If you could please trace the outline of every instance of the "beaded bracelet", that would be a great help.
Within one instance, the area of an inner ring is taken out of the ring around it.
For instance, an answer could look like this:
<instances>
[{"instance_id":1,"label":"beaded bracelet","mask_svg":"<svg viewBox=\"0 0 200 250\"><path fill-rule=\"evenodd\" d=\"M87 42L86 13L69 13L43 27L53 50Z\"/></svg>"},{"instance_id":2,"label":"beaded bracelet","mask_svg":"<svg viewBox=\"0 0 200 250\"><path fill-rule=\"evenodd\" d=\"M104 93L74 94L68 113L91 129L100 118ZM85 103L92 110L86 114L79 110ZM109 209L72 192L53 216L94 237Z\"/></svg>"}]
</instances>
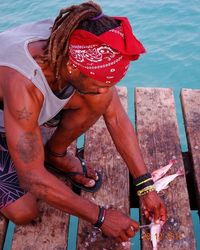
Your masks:
<instances>
[{"instance_id":1,"label":"beaded bracelet","mask_svg":"<svg viewBox=\"0 0 200 250\"><path fill-rule=\"evenodd\" d=\"M142 196L146 194L151 191L154 191L155 189L156 188L152 185L146 187L141 190L137 191L137 195L140 196Z\"/></svg>"},{"instance_id":2,"label":"beaded bracelet","mask_svg":"<svg viewBox=\"0 0 200 250\"><path fill-rule=\"evenodd\" d=\"M143 194L137 195L140 197L145 195L149 193L150 192L155 191L155 189L151 189L147 191L142 193Z\"/></svg>"},{"instance_id":3,"label":"beaded bracelet","mask_svg":"<svg viewBox=\"0 0 200 250\"><path fill-rule=\"evenodd\" d=\"M152 185L150 185L138 191L139 192L143 192L148 190L155 187Z\"/></svg>"},{"instance_id":4,"label":"beaded bracelet","mask_svg":"<svg viewBox=\"0 0 200 250\"><path fill-rule=\"evenodd\" d=\"M99 211L98 218L95 224L94 225L95 228L100 228L102 225L105 219L105 216L106 210L103 206L99 206Z\"/></svg>"}]
</instances>

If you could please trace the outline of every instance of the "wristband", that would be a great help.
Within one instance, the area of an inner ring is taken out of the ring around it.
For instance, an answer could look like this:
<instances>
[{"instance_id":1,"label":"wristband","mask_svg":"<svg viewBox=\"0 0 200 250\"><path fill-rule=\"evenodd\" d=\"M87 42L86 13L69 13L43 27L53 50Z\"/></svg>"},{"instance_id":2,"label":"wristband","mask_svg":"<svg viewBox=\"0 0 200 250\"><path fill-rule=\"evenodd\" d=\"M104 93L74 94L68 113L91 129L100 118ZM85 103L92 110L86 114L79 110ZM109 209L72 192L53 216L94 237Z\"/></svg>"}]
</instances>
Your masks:
<instances>
[{"instance_id":1,"label":"wristband","mask_svg":"<svg viewBox=\"0 0 200 250\"><path fill-rule=\"evenodd\" d=\"M55 157L65 157L67 153L67 150L66 150L62 153L58 153L51 151L51 149L49 147L48 141L45 146L46 151L51 155Z\"/></svg>"},{"instance_id":2,"label":"wristband","mask_svg":"<svg viewBox=\"0 0 200 250\"><path fill-rule=\"evenodd\" d=\"M141 183L136 184L136 187L146 183L147 182L153 179L151 178L149 178L145 180L140 182Z\"/></svg>"},{"instance_id":3,"label":"wristband","mask_svg":"<svg viewBox=\"0 0 200 250\"><path fill-rule=\"evenodd\" d=\"M136 186L136 190L138 191L143 189L149 186L150 186L154 185L154 181L152 179L148 180L148 181Z\"/></svg>"},{"instance_id":4,"label":"wristband","mask_svg":"<svg viewBox=\"0 0 200 250\"><path fill-rule=\"evenodd\" d=\"M95 228L100 228L102 225L105 219L105 216L106 210L103 206L99 206L99 211L98 218L95 224L94 225Z\"/></svg>"},{"instance_id":5,"label":"wristband","mask_svg":"<svg viewBox=\"0 0 200 250\"><path fill-rule=\"evenodd\" d=\"M147 180L147 179L151 179L152 178L151 173L147 172L149 173L147 173L136 178L134 178L133 183L134 181L134 185L136 185L136 186L141 183Z\"/></svg>"}]
</instances>

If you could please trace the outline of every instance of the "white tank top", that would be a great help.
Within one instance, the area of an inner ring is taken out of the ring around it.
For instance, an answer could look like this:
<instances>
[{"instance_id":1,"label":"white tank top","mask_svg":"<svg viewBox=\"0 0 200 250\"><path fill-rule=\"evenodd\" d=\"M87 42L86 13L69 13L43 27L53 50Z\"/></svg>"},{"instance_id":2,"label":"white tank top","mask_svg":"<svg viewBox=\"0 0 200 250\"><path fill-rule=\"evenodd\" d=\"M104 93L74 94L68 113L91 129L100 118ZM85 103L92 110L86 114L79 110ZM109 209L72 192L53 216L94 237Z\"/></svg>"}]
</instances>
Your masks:
<instances>
[{"instance_id":1,"label":"white tank top","mask_svg":"<svg viewBox=\"0 0 200 250\"><path fill-rule=\"evenodd\" d=\"M52 118L63 108L73 95L75 91L73 87L71 86L68 87L64 99L59 98L52 92L40 67L36 62L31 55L28 50L28 44L31 42L48 39L51 29L53 25L53 20L49 19L18 26L17 28L12 28L0 33L0 66L7 66L16 70L29 79L40 90L44 97L43 105L40 112L38 120L38 124L41 125L43 124ZM4 121L3 112L4 111L0 110L0 130L1 132L5 131L4 126Z\"/></svg>"}]
</instances>

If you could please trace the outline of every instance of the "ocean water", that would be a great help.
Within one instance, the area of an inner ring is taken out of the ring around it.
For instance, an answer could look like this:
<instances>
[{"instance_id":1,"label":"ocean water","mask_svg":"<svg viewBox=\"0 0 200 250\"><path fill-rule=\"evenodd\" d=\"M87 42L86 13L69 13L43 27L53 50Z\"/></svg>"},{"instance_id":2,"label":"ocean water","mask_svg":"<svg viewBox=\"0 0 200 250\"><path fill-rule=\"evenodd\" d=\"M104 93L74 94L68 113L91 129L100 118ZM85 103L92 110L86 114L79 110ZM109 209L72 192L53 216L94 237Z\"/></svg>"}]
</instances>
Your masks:
<instances>
[{"instance_id":1,"label":"ocean water","mask_svg":"<svg viewBox=\"0 0 200 250\"><path fill-rule=\"evenodd\" d=\"M174 90L178 116L181 142L183 151L187 151L187 146L180 106L179 95L181 88L200 88L200 76L199 72L200 64L200 4L199 0L151 0L135 1L137 0L111 1L99 0L98 2L102 7L105 14L115 16L127 16L131 22L135 35L141 40L147 51L147 53L141 56L140 60L133 62L126 76L119 85L124 85L128 87L130 96L133 99L133 91L134 87L168 87ZM77 1L67 0L69 1L56 0L52 1L46 0L41 1L37 0L28 1L18 0L14 1L10 0L4 1L0 1L0 32L7 28L32 21L56 16L61 8L74 4L80 3L84 1ZM129 110L133 110L132 101L129 106ZM133 115L130 119L134 120Z\"/></svg>"},{"instance_id":2,"label":"ocean water","mask_svg":"<svg viewBox=\"0 0 200 250\"><path fill-rule=\"evenodd\" d=\"M138 39L140 39L148 52L141 56L140 60L133 62L126 76L119 85L126 85L129 91L129 98L133 99L133 91L135 87L161 87L172 88L174 91L179 128L182 150L187 152L187 146L182 117L179 96L181 88L187 88L200 89L200 72L199 74L200 65L200 0L148 0L138 1L134 0L112 1L99 0L98 2L102 7L105 14L116 16L127 16L132 24L133 30ZM44 1L34 0L30 1L18 0L14 1L8 0L6 1L0 0L0 31L13 26L40 19L55 17L58 13L60 8L74 4L77 4L83 1L42 0ZM195 233L199 232L199 225L196 210L193 214L194 219ZM129 114L134 123L134 117L132 113L133 107L133 100L129 103ZM200 238L199 234L196 238Z\"/></svg>"}]
</instances>

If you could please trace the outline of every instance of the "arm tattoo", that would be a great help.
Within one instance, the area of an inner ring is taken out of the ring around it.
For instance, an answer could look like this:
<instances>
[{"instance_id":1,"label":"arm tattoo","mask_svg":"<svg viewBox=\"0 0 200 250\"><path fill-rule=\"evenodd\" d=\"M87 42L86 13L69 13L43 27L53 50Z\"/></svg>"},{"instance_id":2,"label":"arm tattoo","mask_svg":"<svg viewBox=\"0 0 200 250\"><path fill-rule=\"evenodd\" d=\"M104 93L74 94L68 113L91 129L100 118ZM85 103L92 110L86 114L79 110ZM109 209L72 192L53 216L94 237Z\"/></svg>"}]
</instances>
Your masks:
<instances>
[{"instance_id":1,"label":"arm tattoo","mask_svg":"<svg viewBox=\"0 0 200 250\"><path fill-rule=\"evenodd\" d=\"M17 110L17 116L18 120L20 120L24 119L28 121L28 119L29 121L33 113L28 111L25 107L23 109L19 110Z\"/></svg>"},{"instance_id":2,"label":"arm tattoo","mask_svg":"<svg viewBox=\"0 0 200 250\"><path fill-rule=\"evenodd\" d=\"M25 163L29 163L37 159L41 150L40 148L38 136L34 133L31 132L27 132L22 135L21 136L16 146L16 149L18 153L21 160Z\"/></svg>"}]
</instances>

